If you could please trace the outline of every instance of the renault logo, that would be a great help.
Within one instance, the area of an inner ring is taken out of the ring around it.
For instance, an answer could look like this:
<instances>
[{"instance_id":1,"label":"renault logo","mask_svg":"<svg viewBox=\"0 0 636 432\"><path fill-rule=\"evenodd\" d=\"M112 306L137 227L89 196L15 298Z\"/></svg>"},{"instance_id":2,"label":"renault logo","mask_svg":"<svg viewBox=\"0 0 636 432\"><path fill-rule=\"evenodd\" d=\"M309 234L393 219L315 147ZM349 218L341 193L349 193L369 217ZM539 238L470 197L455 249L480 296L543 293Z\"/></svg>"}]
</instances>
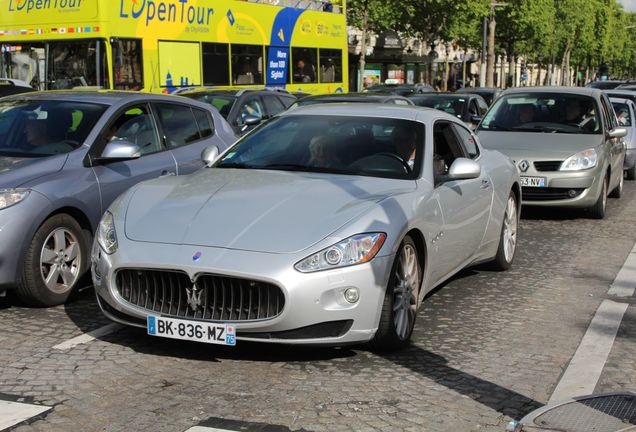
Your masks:
<instances>
[{"instance_id":1,"label":"renault logo","mask_svg":"<svg viewBox=\"0 0 636 432\"><path fill-rule=\"evenodd\" d=\"M526 160L522 160L518 165L518 166L521 171L521 172L525 172L528 170L529 166L529 162Z\"/></svg>"}]
</instances>

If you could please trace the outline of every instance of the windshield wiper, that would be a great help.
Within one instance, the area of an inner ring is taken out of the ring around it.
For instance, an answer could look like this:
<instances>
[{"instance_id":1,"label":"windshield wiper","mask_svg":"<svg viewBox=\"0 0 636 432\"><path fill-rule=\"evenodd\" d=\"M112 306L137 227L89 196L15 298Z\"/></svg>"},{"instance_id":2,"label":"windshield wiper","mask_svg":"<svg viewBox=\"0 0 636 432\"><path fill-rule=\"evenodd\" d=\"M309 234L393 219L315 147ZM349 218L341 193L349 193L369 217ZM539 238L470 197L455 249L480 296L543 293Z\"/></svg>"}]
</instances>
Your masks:
<instances>
[{"instance_id":1,"label":"windshield wiper","mask_svg":"<svg viewBox=\"0 0 636 432\"><path fill-rule=\"evenodd\" d=\"M581 133L578 131L573 131L560 128L556 127L544 126L536 126L532 127L516 127L512 129L515 131L536 132L545 133L567 133L565 134Z\"/></svg>"},{"instance_id":2,"label":"windshield wiper","mask_svg":"<svg viewBox=\"0 0 636 432\"><path fill-rule=\"evenodd\" d=\"M218 165L216 165L216 168L232 168L243 169L247 169L258 168L254 166L249 164L243 163L222 163Z\"/></svg>"},{"instance_id":3,"label":"windshield wiper","mask_svg":"<svg viewBox=\"0 0 636 432\"><path fill-rule=\"evenodd\" d=\"M270 164L257 168L263 169L296 171L307 172L329 173L344 174L352 174L352 171L335 168L323 167L309 166L298 164Z\"/></svg>"}]
</instances>

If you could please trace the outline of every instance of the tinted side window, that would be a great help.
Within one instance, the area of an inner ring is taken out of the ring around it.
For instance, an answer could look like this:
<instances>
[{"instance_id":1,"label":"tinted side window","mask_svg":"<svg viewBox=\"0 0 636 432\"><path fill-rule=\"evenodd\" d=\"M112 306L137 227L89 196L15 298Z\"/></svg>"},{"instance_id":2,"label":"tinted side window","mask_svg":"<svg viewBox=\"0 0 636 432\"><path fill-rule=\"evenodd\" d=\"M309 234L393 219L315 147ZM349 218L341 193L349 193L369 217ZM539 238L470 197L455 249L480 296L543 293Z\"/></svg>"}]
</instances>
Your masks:
<instances>
[{"instance_id":1,"label":"tinted side window","mask_svg":"<svg viewBox=\"0 0 636 432\"><path fill-rule=\"evenodd\" d=\"M278 97L286 108L287 108L297 101L297 98L293 96L278 95Z\"/></svg>"},{"instance_id":2,"label":"tinted side window","mask_svg":"<svg viewBox=\"0 0 636 432\"><path fill-rule=\"evenodd\" d=\"M468 154L470 158L474 159L478 157L480 153L476 142L475 136L467 129L454 123L454 127L457 133L459 140L460 144L464 149L464 151Z\"/></svg>"},{"instance_id":3,"label":"tinted side window","mask_svg":"<svg viewBox=\"0 0 636 432\"><path fill-rule=\"evenodd\" d=\"M465 156L464 152L461 146L457 141L457 137L453 130L453 126L449 123L444 121L440 121L435 123L433 130L433 140L434 148L433 167L434 175L436 179L447 174L450 167L456 158Z\"/></svg>"},{"instance_id":4,"label":"tinted side window","mask_svg":"<svg viewBox=\"0 0 636 432\"><path fill-rule=\"evenodd\" d=\"M199 129L190 107L174 104L161 103L156 105L157 112L160 120L166 142L167 148L176 148L193 142L200 139Z\"/></svg>"},{"instance_id":5,"label":"tinted side window","mask_svg":"<svg viewBox=\"0 0 636 432\"><path fill-rule=\"evenodd\" d=\"M618 122L614 111L610 104L605 95L603 95L601 99L602 101L603 110L607 112L606 113L608 117L608 130L612 130L617 127L618 127Z\"/></svg>"},{"instance_id":6,"label":"tinted side window","mask_svg":"<svg viewBox=\"0 0 636 432\"><path fill-rule=\"evenodd\" d=\"M201 138L204 138L213 135L213 127L207 112L193 108L192 110L194 114L198 127Z\"/></svg>"},{"instance_id":7,"label":"tinted side window","mask_svg":"<svg viewBox=\"0 0 636 432\"><path fill-rule=\"evenodd\" d=\"M485 101L481 100L482 99L477 99L479 115L483 117L487 111L488 110L488 106Z\"/></svg>"},{"instance_id":8,"label":"tinted side window","mask_svg":"<svg viewBox=\"0 0 636 432\"><path fill-rule=\"evenodd\" d=\"M285 110L285 107L279 99L274 95L267 95L263 97L264 103L269 116L273 116Z\"/></svg>"}]
</instances>

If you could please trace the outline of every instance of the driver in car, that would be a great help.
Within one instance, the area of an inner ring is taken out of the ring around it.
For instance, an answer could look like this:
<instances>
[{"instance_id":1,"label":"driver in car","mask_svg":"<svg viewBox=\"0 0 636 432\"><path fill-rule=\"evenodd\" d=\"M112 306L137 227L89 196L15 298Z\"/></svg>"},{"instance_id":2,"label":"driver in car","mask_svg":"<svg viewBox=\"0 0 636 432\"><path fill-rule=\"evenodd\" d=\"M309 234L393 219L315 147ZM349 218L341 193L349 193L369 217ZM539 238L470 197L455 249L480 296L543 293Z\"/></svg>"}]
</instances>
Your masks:
<instances>
[{"instance_id":1,"label":"driver in car","mask_svg":"<svg viewBox=\"0 0 636 432\"><path fill-rule=\"evenodd\" d=\"M412 170L414 166L416 151L416 135L414 130L398 126L393 129L391 136L397 153L408 165Z\"/></svg>"}]
</instances>

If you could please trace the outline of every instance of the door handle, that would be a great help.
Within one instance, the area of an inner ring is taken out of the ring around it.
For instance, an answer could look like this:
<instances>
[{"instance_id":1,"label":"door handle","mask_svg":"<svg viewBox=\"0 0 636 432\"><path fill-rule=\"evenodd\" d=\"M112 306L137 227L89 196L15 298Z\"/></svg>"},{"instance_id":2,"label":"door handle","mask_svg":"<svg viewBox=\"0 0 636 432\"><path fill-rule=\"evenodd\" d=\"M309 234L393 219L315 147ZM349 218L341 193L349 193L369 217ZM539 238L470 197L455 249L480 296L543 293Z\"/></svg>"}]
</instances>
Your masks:
<instances>
[{"instance_id":1,"label":"door handle","mask_svg":"<svg viewBox=\"0 0 636 432\"><path fill-rule=\"evenodd\" d=\"M481 184L481 189L486 189L490 187L490 181L486 179L482 179Z\"/></svg>"}]
</instances>

